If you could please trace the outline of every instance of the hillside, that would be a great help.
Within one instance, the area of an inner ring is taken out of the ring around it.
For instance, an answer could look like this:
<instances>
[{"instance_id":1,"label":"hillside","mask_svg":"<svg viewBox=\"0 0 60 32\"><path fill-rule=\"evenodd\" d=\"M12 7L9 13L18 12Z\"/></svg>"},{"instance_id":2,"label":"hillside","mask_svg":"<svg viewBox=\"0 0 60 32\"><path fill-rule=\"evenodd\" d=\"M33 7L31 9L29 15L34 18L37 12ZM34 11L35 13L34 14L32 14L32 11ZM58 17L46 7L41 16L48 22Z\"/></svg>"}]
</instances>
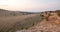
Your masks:
<instances>
[{"instance_id":1,"label":"hillside","mask_svg":"<svg viewBox=\"0 0 60 32\"><path fill-rule=\"evenodd\" d=\"M18 16L22 15L33 14L33 13L28 12L16 11L11 11L3 9L0 9L0 17L4 17L5 15L5 17L12 16Z\"/></svg>"},{"instance_id":2,"label":"hillside","mask_svg":"<svg viewBox=\"0 0 60 32\"><path fill-rule=\"evenodd\" d=\"M25 15L12 17L0 17L0 32L8 32L12 30L13 31L17 30L15 29L20 30L21 28L22 27L24 29L28 27L31 26L32 26L33 22L31 21L37 21L38 19L37 20L33 19L38 17L35 17L38 15L36 14L32 14L30 15ZM23 25L26 24L27 24L28 22L28 25ZM24 26L28 26L26 27L24 28ZM23 27L21 26L22 24L23 26ZM31 22L31 23L30 24L30 22Z\"/></svg>"},{"instance_id":3,"label":"hillside","mask_svg":"<svg viewBox=\"0 0 60 32\"><path fill-rule=\"evenodd\" d=\"M4 10L5 9L0 9L0 32L15 32L17 30L26 29L32 26L34 25L32 24L36 24L37 20L38 22L40 20L39 17L40 19L39 14L33 14L25 12L12 11ZM11 13L13 14L10 14ZM15 15L15 13L16 13L16 14ZM25 15L25 13L26 13L26 14ZM18 14L19 14L19 15L18 16ZM21 15L22 14L24 15ZM37 18L37 19L36 20L36 18ZM34 21L35 21L35 22L34 23ZM28 23L28 24L27 25L27 23ZM38 19L39 19L39 20L38 20Z\"/></svg>"},{"instance_id":4,"label":"hillside","mask_svg":"<svg viewBox=\"0 0 60 32\"><path fill-rule=\"evenodd\" d=\"M0 14L0 32L60 32L60 10L56 10L56 11L46 11L46 12L42 12L38 14L29 14L29 13L27 15L25 14L24 15L18 15L18 16L15 16L15 15L14 16L10 15L9 13L11 13L14 12L15 13L14 11L0 10L0 11L5 11L3 14ZM5 15L6 12L6 16L4 17L2 15ZM10 17L8 17L8 15L10 15ZM17 14L18 12L16 11L17 13L16 13ZM0 12L1 13L1 12ZM8 14L7 13L8 13ZM7 17L6 17L7 16Z\"/></svg>"},{"instance_id":5,"label":"hillside","mask_svg":"<svg viewBox=\"0 0 60 32\"><path fill-rule=\"evenodd\" d=\"M45 17L44 20L40 21L42 22L37 23L37 25L33 25L35 26L28 28L30 29L25 30L27 29L22 30L18 31L20 30L16 31L17 32L60 32L60 10L56 10L58 11L51 11L41 12L43 13L39 15L43 15Z\"/></svg>"}]
</instances>

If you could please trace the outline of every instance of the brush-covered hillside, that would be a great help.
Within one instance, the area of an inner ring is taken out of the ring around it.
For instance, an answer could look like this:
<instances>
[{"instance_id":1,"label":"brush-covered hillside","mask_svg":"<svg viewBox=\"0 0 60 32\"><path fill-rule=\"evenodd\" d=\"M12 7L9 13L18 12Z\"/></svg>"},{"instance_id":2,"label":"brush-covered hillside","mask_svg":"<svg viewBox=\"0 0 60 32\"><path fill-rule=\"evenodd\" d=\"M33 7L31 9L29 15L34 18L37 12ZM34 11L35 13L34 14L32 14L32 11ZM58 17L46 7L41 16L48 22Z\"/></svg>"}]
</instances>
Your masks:
<instances>
[{"instance_id":1,"label":"brush-covered hillside","mask_svg":"<svg viewBox=\"0 0 60 32\"><path fill-rule=\"evenodd\" d=\"M5 17L12 16L18 16L23 15L32 14L34 14L30 12L26 12L18 11L11 11L3 9L0 9L0 17L4 17L5 15Z\"/></svg>"},{"instance_id":2,"label":"brush-covered hillside","mask_svg":"<svg viewBox=\"0 0 60 32\"><path fill-rule=\"evenodd\" d=\"M42 21L40 21L35 25L29 28L30 29L26 29L15 31L18 32L60 32L60 10L55 10L57 11L49 11L43 12L39 15L43 17L44 17Z\"/></svg>"},{"instance_id":3,"label":"brush-covered hillside","mask_svg":"<svg viewBox=\"0 0 60 32\"><path fill-rule=\"evenodd\" d=\"M18 30L21 30L21 29L26 29L32 26L37 23L37 21L39 21L40 19L39 18L41 17L39 17L39 14L30 13L31 12L9 11L9 10L0 9L0 32L14 32ZM36 21L36 22L33 22ZM33 23L35 23L33 24ZM38 20L39 19L39 20Z\"/></svg>"},{"instance_id":4,"label":"brush-covered hillside","mask_svg":"<svg viewBox=\"0 0 60 32\"><path fill-rule=\"evenodd\" d=\"M60 10L56 10L56 11L46 11L46 12L41 12L36 14L30 14L29 13L26 15L25 13L24 15L20 15L18 12L15 14L16 11L14 12L14 11L12 12L12 11L7 11L7 10L5 11L4 9L5 12L4 13L1 13L2 12L2 10L0 10L1 11L0 13L0 32L60 32ZM6 15L10 15L11 16L10 13L13 13L14 16L11 17L2 17L2 15L5 15L6 16ZM15 16L15 15L17 15L17 13L19 14L18 16ZM6 13L6 15L5 14ZM6 11L7 11L7 12ZM7 14L8 13L8 14Z\"/></svg>"}]
</instances>

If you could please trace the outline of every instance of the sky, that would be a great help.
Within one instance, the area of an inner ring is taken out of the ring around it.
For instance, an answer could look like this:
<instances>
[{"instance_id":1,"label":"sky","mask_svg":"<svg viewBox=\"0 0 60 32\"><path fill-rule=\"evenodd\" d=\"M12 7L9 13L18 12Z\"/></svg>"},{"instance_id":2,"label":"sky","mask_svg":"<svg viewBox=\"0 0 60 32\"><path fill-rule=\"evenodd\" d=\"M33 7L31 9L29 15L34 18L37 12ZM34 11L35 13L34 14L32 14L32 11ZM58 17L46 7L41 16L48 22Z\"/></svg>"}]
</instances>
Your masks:
<instances>
[{"instance_id":1,"label":"sky","mask_svg":"<svg viewBox=\"0 0 60 32\"><path fill-rule=\"evenodd\" d=\"M0 0L0 7L1 9L5 9L13 11L23 11L34 12L38 12L45 11L56 10L60 10L60 0Z\"/></svg>"}]
</instances>

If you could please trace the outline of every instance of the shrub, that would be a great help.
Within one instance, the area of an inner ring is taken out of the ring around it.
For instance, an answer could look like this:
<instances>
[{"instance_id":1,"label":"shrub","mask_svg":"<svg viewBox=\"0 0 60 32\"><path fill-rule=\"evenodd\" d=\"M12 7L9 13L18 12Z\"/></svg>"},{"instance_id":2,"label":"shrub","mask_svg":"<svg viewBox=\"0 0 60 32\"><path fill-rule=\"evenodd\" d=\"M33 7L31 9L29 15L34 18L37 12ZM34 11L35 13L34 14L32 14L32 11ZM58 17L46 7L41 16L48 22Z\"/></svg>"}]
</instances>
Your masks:
<instances>
[{"instance_id":1,"label":"shrub","mask_svg":"<svg viewBox=\"0 0 60 32\"><path fill-rule=\"evenodd\" d=\"M56 11L58 15L59 17L60 15L60 10L56 10Z\"/></svg>"}]
</instances>

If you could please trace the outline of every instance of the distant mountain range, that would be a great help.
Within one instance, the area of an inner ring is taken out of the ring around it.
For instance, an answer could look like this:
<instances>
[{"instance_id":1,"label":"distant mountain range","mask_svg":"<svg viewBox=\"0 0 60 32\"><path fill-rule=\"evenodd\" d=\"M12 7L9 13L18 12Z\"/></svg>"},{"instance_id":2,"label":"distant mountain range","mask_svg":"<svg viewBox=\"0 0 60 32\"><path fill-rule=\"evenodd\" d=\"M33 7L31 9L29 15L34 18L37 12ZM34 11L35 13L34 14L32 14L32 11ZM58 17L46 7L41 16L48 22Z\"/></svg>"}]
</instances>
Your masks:
<instances>
[{"instance_id":1,"label":"distant mountain range","mask_svg":"<svg viewBox=\"0 0 60 32\"><path fill-rule=\"evenodd\" d=\"M16 11L11 11L3 9L0 9L0 16L18 16L23 15L32 14L36 14L33 12L28 12Z\"/></svg>"},{"instance_id":2,"label":"distant mountain range","mask_svg":"<svg viewBox=\"0 0 60 32\"><path fill-rule=\"evenodd\" d=\"M29 12L17 11L13 11L2 9L0 9L0 16L18 16L23 15L34 14L40 14L40 12ZM60 10L56 10L56 11L60 11ZM47 12L47 11L46 10L46 12ZM51 12L51 11L50 10L50 12Z\"/></svg>"}]
</instances>

